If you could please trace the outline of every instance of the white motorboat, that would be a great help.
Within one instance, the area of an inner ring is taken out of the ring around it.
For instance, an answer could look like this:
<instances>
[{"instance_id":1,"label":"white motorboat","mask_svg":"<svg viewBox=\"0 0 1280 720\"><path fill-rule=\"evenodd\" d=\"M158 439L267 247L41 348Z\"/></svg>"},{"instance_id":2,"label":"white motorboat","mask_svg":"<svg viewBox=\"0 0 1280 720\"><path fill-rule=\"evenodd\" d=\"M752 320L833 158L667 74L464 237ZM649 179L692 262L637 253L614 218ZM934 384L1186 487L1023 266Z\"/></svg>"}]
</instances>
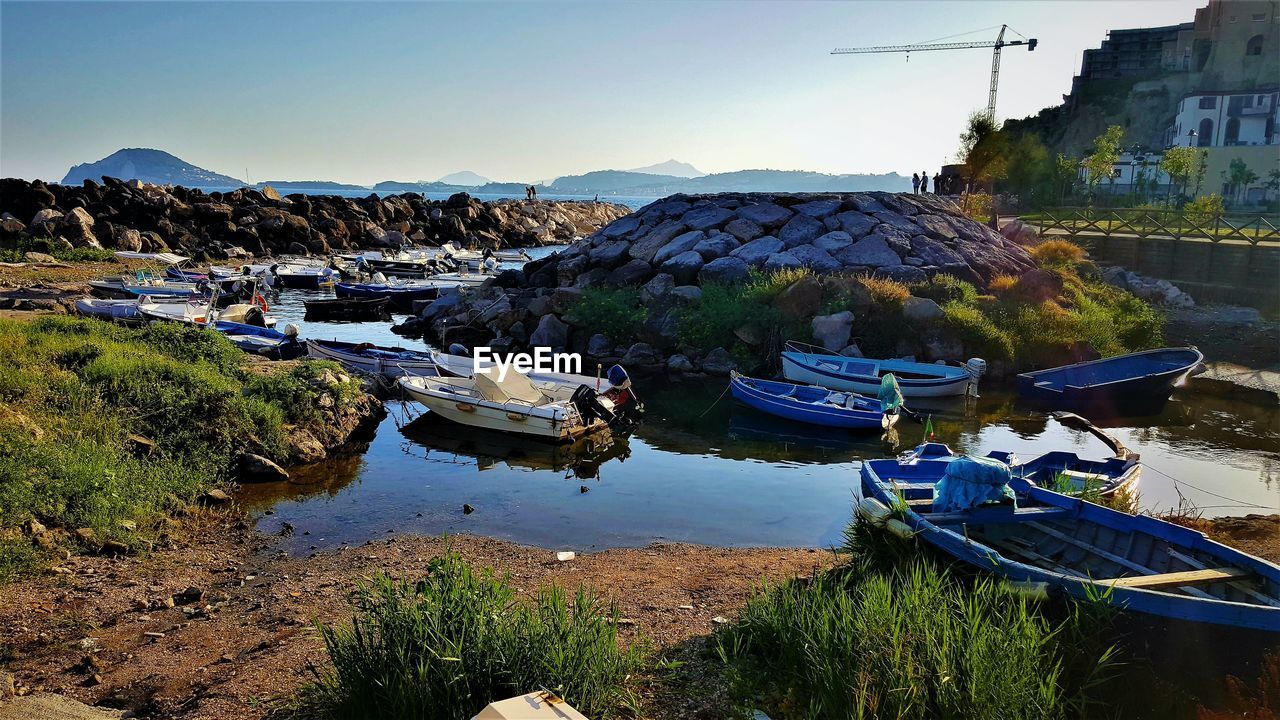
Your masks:
<instances>
[{"instance_id":1,"label":"white motorboat","mask_svg":"<svg viewBox=\"0 0 1280 720\"><path fill-rule=\"evenodd\" d=\"M566 387L571 392L584 384L597 392L604 392L612 386L607 378L599 378L580 374L551 372L547 373L530 372L525 374L532 382L555 383ZM474 358L462 355L448 354L433 349L429 350L431 358L437 367L440 375L458 377L472 377L477 369ZM480 363L479 369L483 372L496 371L496 364L488 361Z\"/></svg>"},{"instance_id":2,"label":"white motorboat","mask_svg":"<svg viewBox=\"0 0 1280 720\"><path fill-rule=\"evenodd\" d=\"M509 370L500 382L496 370L467 377L403 377L397 381L407 395L441 417L463 425L543 438L555 441L565 441L609 427L603 418L612 415L613 403L588 389L569 390L562 382L535 382L525 375Z\"/></svg>"}]
</instances>

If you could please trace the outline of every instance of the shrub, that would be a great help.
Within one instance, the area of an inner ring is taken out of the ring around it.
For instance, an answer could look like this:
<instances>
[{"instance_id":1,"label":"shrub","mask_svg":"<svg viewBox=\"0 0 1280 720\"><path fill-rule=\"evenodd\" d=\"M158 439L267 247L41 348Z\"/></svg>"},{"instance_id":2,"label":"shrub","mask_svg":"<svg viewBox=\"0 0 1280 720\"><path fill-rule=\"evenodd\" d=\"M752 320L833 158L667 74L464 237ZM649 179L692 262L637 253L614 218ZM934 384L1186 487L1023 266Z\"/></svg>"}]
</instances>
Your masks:
<instances>
[{"instance_id":1,"label":"shrub","mask_svg":"<svg viewBox=\"0 0 1280 720\"><path fill-rule=\"evenodd\" d=\"M1184 215L1188 221L1197 224L1208 224L1225 212L1224 201L1218 193L1210 193L1196 198L1184 206Z\"/></svg>"},{"instance_id":2,"label":"shrub","mask_svg":"<svg viewBox=\"0 0 1280 720\"><path fill-rule=\"evenodd\" d=\"M988 286L989 291L995 295L1002 295L1012 290L1017 285L1018 277L1010 275L998 275L992 279Z\"/></svg>"},{"instance_id":3,"label":"shrub","mask_svg":"<svg viewBox=\"0 0 1280 720\"><path fill-rule=\"evenodd\" d=\"M772 716L783 718L1061 718L1084 715L1089 703L1088 690L1111 669L1113 650L1072 642L1083 622L1076 614L1054 625L1034 603L999 582L981 578L968 587L933 563L916 559L883 572L843 566L822 574L807 583L791 581L776 587L762 586L748 601L737 623L716 636L716 649L730 669L736 695L745 704L763 701Z\"/></svg>"},{"instance_id":4,"label":"shrub","mask_svg":"<svg viewBox=\"0 0 1280 720\"><path fill-rule=\"evenodd\" d=\"M350 626L320 626L330 663L302 693L297 715L339 718L404 717L447 720L470 717L492 700L517 695L541 687L554 691L589 717L607 717L630 701L625 684L630 673L639 667L640 649L619 649L617 634L618 609L582 588L572 598L560 587L543 587L530 602L519 602L507 578L495 578L491 569L474 570L455 552L448 550L428 563L428 574L417 582L380 576L360 586L352 596L353 615Z\"/></svg>"},{"instance_id":5,"label":"shrub","mask_svg":"<svg viewBox=\"0 0 1280 720\"><path fill-rule=\"evenodd\" d=\"M910 291L914 296L932 299L940 305L953 301L965 304L971 304L977 300L977 290L971 283L960 280L949 274L938 274L923 283L918 283L911 286Z\"/></svg>"},{"instance_id":6,"label":"shrub","mask_svg":"<svg viewBox=\"0 0 1280 720\"><path fill-rule=\"evenodd\" d=\"M1036 263L1042 267L1072 270L1085 259L1085 252L1083 248L1067 240L1047 240L1033 247L1029 251Z\"/></svg>"},{"instance_id":7,"label":"shrub","mask_svg":"<svg viewBox=\"0 0 1280 720\"><path fill-rule=\"evenodd\" d=\"M753 272L747 283L727 286L713 283L703 284L701 299L697 304L679 309L677 313L677 339L682 346L704 352L719 347L728 349L743 370L758 368L766 358L774 358L781 339L807 335L807 319L794 319L786 317L773 305L773 301L783 290L811 274L806 268L768 273ZM741 340L738 333L741 329L759 338L759 347L749 345Z\"/></svg>"},{"instance_id":8,"label":"shrub","mask_svg":"<svg viewBox=\"0 0 1280 720\"><path fill-rule=\"evenodd\" d=\"M868 274L860 277L870 292L874 302L886 310L895 312L900 311L907 298L911 296L910 289L903 283L895 280Z\"/></svg>"},{"instance_id":9,"label":"shrub","mask_svg":"<svg viewBox=\"0 0 1280 720\"><path fill-rule=\"evenodd\" d=\"M967 216L984 224L990 221L993 204L993 199L991 195L981 192L971 192L964 195L961 202L961 211Z\"/></svg>"},{"instance_id":10,"label":"shrub","mask_svg":"<svg viewBox=\"0 0 1280 720\"><path fill-rule=\"evenodd\" d=\"M953 301L942 305L944 325L959 337L967 353L976 353L987 360L1013 360L1015 353L1012 339L998 327L996 323L976 307Z\"/></svg>"},{"instance_id":11,"label":"shrub","mask_svg":"<svg viewBox=\"0 0 1280 720\"><path fill-rule=\"evenodd\" d=\"M641 305L638 291L634 288L626 287L617 288L592 286L585 288L580 298L569 311L569 316L594 332L603 334L615 343L622 343L631 339L645 319L646 311Z\"/></svg>"},{"instance_id":12,"label":"shrub","mask_svg":"<svg viewBox=\"0 0 1280 720\"><path fill-rule=\"evenodd\" d=\"M50 238L37 238L33 239L23 239L13 243L10 247L0 248L0 262L25 262L25 253L31 251L43 253L53 256L57 260L65 262L116 262L113 252L109 250L88 247L67 249L61 243L55 242Z\"/></svg>"}]
</instances>

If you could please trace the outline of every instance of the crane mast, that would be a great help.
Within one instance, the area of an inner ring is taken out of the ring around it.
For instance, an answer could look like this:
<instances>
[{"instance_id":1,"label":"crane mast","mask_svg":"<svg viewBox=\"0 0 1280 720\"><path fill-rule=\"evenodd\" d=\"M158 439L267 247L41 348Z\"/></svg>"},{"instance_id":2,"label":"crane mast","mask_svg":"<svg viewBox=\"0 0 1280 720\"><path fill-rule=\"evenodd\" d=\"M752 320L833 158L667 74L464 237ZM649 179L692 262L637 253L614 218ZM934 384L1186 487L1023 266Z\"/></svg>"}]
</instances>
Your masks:
<instances>
[{"instance_id":1,"label":"crane mast","mask_svg":"<svg viewBox=\"0 0 1280 720\"><path fill-rule=\"evenodd\" d=\"M1038 39L1015 40L1005 41L1005 35L1008 25L1002 25L995 41L987 41L886 46L878 46L855 48L835 48L831 54L858 54L924 51L969 49L978 48L993 48L993 54L987 110L987 116L994 124L995 118L1000 65L1002 49L1007 46L1025 46L1032 52L1038 44Z\"/></svg>"}]
</instances>

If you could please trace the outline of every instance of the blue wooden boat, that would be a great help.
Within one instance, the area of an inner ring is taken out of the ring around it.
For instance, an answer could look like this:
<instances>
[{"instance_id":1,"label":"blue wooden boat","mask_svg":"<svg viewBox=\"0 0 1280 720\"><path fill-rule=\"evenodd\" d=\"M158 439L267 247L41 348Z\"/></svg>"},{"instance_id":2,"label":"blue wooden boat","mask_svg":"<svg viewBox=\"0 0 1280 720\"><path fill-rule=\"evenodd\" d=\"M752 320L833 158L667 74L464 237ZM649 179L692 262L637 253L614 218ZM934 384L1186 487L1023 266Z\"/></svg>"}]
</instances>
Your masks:
<instances>
[{"instance_id":1,"label":"blue wooden boat","mask_svg":"<svg viewBox=\"0 0 1280 720\"><path fill-rule=\"evenodd\" d=\"M414 300L435 300L442 288L455 286L450 284L425 281L420 283L407 283L402 285L386 284L352 283L337 282L334 286L335 295L340 298L346 297L367 298L386 298L394 306L400 309L411 308Z\"/></svg>"},{"instance_id":2,"label":"blue wooden boat","mask_svg":"<svg viewBox=\"0 0 1280 720\"><path fill-rule=\"evenodd\" d=\"M1280 632L1280 566L1214 542L1201 533L1148 516L1134 516L1037 487L1015 476L1008 483L1017 504L987 504L961 511L934 512L934 489L955 458L943 445L904 459L871 460L863 463L861 473L864 498L859 504L859 515L900 534L911 536L979 569L1034 588L1063 592L1076 599L1098 599L1131 611L1180 620Z\"/></svg>"},{"instance_id":3,"label":"blue wooden boat","mask_svg":"<svg viewBox=\"0 0 1280 720\"><path fill-rule=\"evenodd\" d=\"M1155 414L1162 410L1174 388L1202 366L1203 356L1195 347L1156 349L1022 374L1017 377L1019 393L1023 400L1037 407L1062 410L1093 416L1131 416Z\"/></svg>"},{"instance_id":4,"label":"blue wooden boat","mask_svg":"<svg viewBox=\"0 0 1280 720\"><path fill-rule=\"evenodd\" d=\"M165 269L165 277L182 282L199 282L206 281L210 278L207 273L171 266Z\"/></svg>"},{"instance_id":5,"label":"blue wooden boat","mask_svg":"<svg viewBox=\"0 0 1280 720\"><path fill-rule=\"evenodd\" d=\"M757 410L790 420L833 428L862 429L879 429L892 427L898 421L899 413L882 413L879 401L852 393L811 386L749 378L733 372L730 379L730 386L733 397L744 404Z\"/></svg>"},{"instance_id":6,"label":"blue wooden boat","mask_svg":"<svg viewBox=\"0 0 1280 720\"><path fill-rule=\"evenodd\" d=\"M1098 460L1081 459L1076 453L1064 451L1052 451L1024 461L1013 452L994 451L985 456L1009 465L1012 474L1035 485L1070 495L1092 492L1103 497L1111 497L1120 491L1132 489L1139 481L1142 468L1138 454L1125 451L1124 455ZM961 456L944 444L931 442L923 444L901 456L903 460L918 459L944 460Z\"/></svg>"},{"instance_id":7,"label":"blue wooden boat","mask_svg":"<svg viewBox=\"0 0 1280 720\"><path fill-rule=\"evenodd\" d=\"M305 346L298 341L296 326L290 325L283 331L271 328L224 320L217 320L212 328L227 337L230 341L243 351L276 359L292 359L302 356L306 351Z\"/></svg>"},{"instance_id":8,"label":"blue wooden boat","mask_svg":"<svg viewBox=\"0 0 1280 720\"><path fill-rule=\"evenodd\" d=\"M438 376L437 367L429 351L410 350L405 348L379 346L369 343L352 343L334 340L306 339L307 354L312 358L333 360L358 371L393 378L408 376Z\"/></svg>"},{"instance_id":9,"label":"blue wooden boat","mask_svg":"<svg viewBox=\"0 0 1280 720\"><path fill-rule=\"evenodd\" d=\"M963 395L976 380L985 364L978 360L970 360L971 366L962 366L922 363L900 360L882 360L846 357L827 353L820 348L790 340L781 354L783 374L786 379L796 382L872 395L879 391L883 376L891 373L895 376L904 397L945 397Z\"/></svg>"}]
</instances>

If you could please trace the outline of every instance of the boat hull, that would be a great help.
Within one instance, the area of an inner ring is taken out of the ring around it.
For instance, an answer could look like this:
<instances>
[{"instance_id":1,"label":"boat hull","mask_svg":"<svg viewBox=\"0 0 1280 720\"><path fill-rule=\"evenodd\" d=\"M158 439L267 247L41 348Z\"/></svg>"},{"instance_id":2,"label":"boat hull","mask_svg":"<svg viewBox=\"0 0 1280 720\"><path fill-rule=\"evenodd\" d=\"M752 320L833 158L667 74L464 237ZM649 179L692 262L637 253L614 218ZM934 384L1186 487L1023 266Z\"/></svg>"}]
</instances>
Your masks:
<instances>
[{"instance_id":1,"label":"boat hull","mask_svg":"<svg viewBox=\"0 0 1280 720\"><path fill-rule=\"evenodd\" d=\"M352 320L372 320L384 318L388 313L389 300L385 298L335 298L304 301L305 315L309 319Z\"/></svg>"},{"instance_id":2,"label":"boat hull","mask_svg":"<svg viewBox=\"0 0 1280 720\"><path fill-rule=\"evenodd\" d=\"M307 353L312 358L336 361L352 369L389 378L396 378L408 376L434 376L438 374L436 366L427 353L397 349L401 352L411 353L420 357L404 356L398 358L380 354L361 353L354 351L355 344L333 341L318 341L308 339L306 343Z\"/></svg>"},{"instance_id":3,"label":"boat hull","mask_svg":"<svg viewBox=\"0 0 1280 720\"><path fill-rule=\"evenodd\" d=\"M786 379L795 382L874 396L880 391L881 377L877 375L860 375L829 371L805 361L801 353L783 352L782 357L783 374ZM964 395L969 387L972 378L966 372L960 376L919 379L895 375L903 397L950 397Z\"/></svg>"},{"instance_id":4,"label":"boat hull","mask_svg":"<svg viewBox=\"0 0 1280 720\"><path fill-rule=\"evenodd\" d=\"M560 413L550 416L529 410L528 406L517 404L502 405L474 398L428 391L408 382L401 382L400 386L409 398L425 406L433 413L446 420L470 427L533 437L554 442L567 442L594 431L608 427L599 421L588 427Z\"/></svg>"},{"instance_id":5,"label":"boat hull","mask_svg":"<svg viewBox=\"0 0 1280 720\"><path fill-rule=\"evenodd\" d=\"M1204 356L1193 348L1148 351L1040 371L1020 374L1017 378L1019 395L1024 403L1038 408L1064 410L1087 416L1114 417L1152 415L1162 411L1174 389L1200 366Z\"/></svg>"},{"instance_id":6,"label":"boat hull","mask_svg":"<svg viewBox=\"0 0 1280 720\"><path fill-rule=\"evenodd\" d=\"M277 282L283 287L289 289L307 289L314 290L319 289L325 284L326 278L318 273L277 273L275 276Z\"/></svg>"},{"instance_id":7,"label":"boat hull","mask_svg":"<svg viewBox=\"0 0 1280 720\"><path fill-rule=\"evenodd\" d=\"M831 406L825 406L789 400L765 389L774 386L788 386L788 384L742 378L736 375L731 378L731 393L736 400L752 408L771 415L798 422L829 427L862 430L882 429L893 425L897 420L897 415L886 415L882 413Z\"/></svg>"}]
</instances>

